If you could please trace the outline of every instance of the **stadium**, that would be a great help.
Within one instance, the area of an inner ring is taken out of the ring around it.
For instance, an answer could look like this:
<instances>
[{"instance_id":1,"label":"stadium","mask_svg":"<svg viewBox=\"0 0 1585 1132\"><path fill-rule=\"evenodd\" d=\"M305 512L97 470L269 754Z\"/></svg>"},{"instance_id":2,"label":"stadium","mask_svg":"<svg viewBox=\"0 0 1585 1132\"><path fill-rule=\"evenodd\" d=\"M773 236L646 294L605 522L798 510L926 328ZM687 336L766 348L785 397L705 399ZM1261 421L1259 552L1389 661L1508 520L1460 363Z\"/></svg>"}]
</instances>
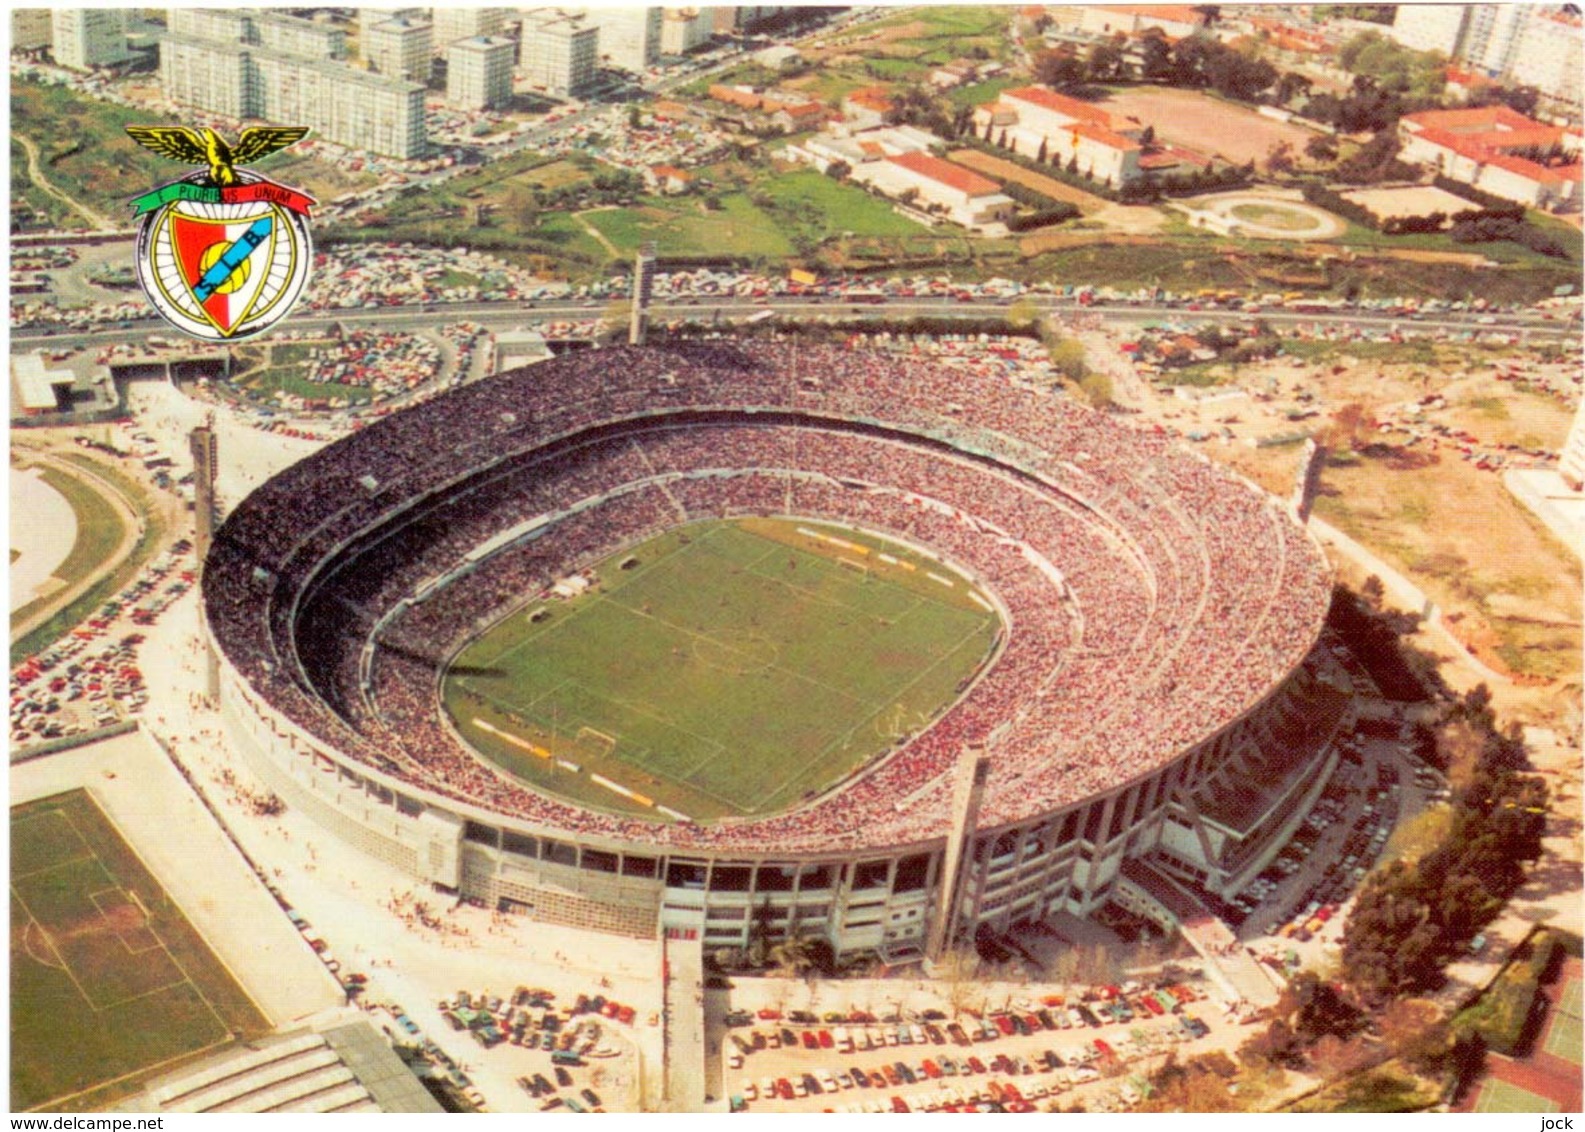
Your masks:
<instances>
[{"instance_id":1,"label":"stadium","mask_svg":"<svg viewBox=\"0 0 1585 1132\"><path fill-rule=\"evenodd\" d=\"M1332 741L1349 716L1350 686L1322 635L1331 589L1326 559L1286 505L1163 437L1012 383L990 368L854 348L717 340L575 353L473 384L376 422L291 467L242 500L215 534L202 585L222 712L238 749L283 798L361 849L440 889L547 921L652 938L661 931L725 948L796 930L846 956L914 957L971 933L1114 904L1168 921L1178 900L1235 895L1273 859L1319 797L1339 756ZM765 702L684 769L684 697L655 674L673 668L730 720L741 702ZM917 653L955 616L963 663L902 709L899 688L918 682L895 635L911 617ZM851 682L868 747L776 725L786 711L841 720L837 687L810 697L793 685L838 670ZM667 635L623 637L689 609L688 635L733 662L700 677L700 652ZM788 594L798 617L817 600L837 601L836 620L776 634ZM709 815L685 808L736 775L740 788ZM518 678L547 680L545 694L489 701ZM740 541L783 540L732 560ZM649 688L642 713L620 697ZM758 610L762 629L729 635ZM557 684L557 664L584 666Z\"/></svg>"}]
</instances>

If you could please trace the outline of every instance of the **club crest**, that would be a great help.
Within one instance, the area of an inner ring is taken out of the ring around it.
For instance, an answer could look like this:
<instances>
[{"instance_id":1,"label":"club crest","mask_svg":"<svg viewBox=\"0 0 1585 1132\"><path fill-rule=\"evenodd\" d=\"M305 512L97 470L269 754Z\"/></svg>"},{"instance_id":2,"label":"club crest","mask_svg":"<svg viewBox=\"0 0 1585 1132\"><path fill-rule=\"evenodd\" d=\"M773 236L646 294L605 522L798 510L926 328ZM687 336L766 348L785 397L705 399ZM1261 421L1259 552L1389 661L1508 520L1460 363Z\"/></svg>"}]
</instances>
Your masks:
<instances>
[{"instance_id":1,"label":"club crest","mask_svg":"<svg viewBox=\"0 0 1585 1132\"><path fill-rule=\"evenodd\" d=\"M313 200L301 192L236 167L288 146L309 132L304 127L245 128L234 148L210 128L128 126L127 133L139 144L174 159L207 167L136 198L132 203L139 219L135 268L143 291L162 318L187 335L209 341L232 341L264 332L291 311L306 285L313 254L306 217Z\"/></svg>"}]
</instances>

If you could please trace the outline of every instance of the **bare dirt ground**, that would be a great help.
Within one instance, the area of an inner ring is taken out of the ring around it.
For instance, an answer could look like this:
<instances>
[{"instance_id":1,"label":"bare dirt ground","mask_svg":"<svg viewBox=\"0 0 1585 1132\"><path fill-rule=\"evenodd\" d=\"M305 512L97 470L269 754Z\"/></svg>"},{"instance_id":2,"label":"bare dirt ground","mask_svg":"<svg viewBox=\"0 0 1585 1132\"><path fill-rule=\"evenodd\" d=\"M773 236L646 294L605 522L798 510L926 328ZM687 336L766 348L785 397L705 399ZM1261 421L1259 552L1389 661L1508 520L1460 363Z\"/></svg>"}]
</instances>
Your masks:
<instances>
[{"instance_id":1,"label":"bare dirt ground","mask_svg":"<svg viewBox=\"0 0 1585 1132\"><path fill-rule=\"evenodd\" d=\"M1097 104L1113 116L1114 125L1126 126L1128 117L1137 118L1141 124L1154 125L1157 137L1235 164L1264 159L1275 146L1286 141L1298 152L1312 134L1303 128L1264 117L1255 112L1223 102L1199 92L1140 86L1119 91Z\"/></svg>"},{"instance_id":2,"label":"bare dirt ground","mask_svg":"<svg viewBox=\"0 0 1585 1132\"><path fill-rule=\"evenodd\" d=\"M912 21L905 23L867 31L860 35L835 37L823 48L800 44L800 50L812 63L857 61L865 56L907 54L911 49L899 42L930 35L931 27L922 21Z\"/></svg>"},{"instance_id":3,"label":"bare dirt ground","mask_svg":"<svg viewBox=\"0 0 1585 1132\"><path fill-rule=\"evenodd\" d=\"M1579 561L1505 489L1500 473L1476 468L1449 439L1432 435L1405 450L1406 433L1366 431L1360 442L1385 444L1382 454L1327 467L1315 513L1362 543L1415 584L1441 609L1443 626L1485 666L1507 680L1498 692L1503 706L1525 721L1551 726L1564 720L1580 688L1581 576ZM1297 445L1256 449L1250 440L1319 429L1341 405L1356 403L1372 418L1400 420L1417 399L1434 392L1444 396L1447 405L1424 410L1423 427L1437 424L1476 436L1484 450L1507 444L1556 450L1567 434L1573 410L1564 400L1497 381L1492 362L1508 356L1471 354L1468 347L1443 347L1421 364L1375 361L1346 353L1312 363L1284 357L1243 367L1233 377L1246 396L1194 404L1153 394L1145 413L1181 430L1213 433L1198 449L1284 498L1290 493L1303 449ZM1302 388L1315 397L1322 416L1296 423L1286 418ZM1440 655L1453 655L1442 638L1426 637L1426 648ZM1223 426L1235 433L1230 442L1217 435ZM1463 685L1478 683L1476 672Z\"/></svg>"},{"instance_id":4,"label":"bare dirt ground","mask_svg":"<svg viewBox=\"0 0 1585 1132\"><path fill-rule=\"evenodd\" d=\"M1367 209L1382 219L1426 216L1438 211L1451 214L1477 207L1470 201L1433 186L1414 186L1393 188L1369 188L1357 189L1343 194L1345 198Z\"/></svg>"},{"instance_id":5,"label":"bare dirt ground","mask_svg":"<svg viewBox=\"0 0 1585 1132\"><path fill-rule=\"evenodd\" d=\"M1073 204L1087 215L1099 212L1111 206L1109 201L1059 181L1030 171L1010 161L998 158L973 149L961 149L949 153L949 160L1000 180L1017 183L1044 195Z\"/></svg>"}]
</instances>

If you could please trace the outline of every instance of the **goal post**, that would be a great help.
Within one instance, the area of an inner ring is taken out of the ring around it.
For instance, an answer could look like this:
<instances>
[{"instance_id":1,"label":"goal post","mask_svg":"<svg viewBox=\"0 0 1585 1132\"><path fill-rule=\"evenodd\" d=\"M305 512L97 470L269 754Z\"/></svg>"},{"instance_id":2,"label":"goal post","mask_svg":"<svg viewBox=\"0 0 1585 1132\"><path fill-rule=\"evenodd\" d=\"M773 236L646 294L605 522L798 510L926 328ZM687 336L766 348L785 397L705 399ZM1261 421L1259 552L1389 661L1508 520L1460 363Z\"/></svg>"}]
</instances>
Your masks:
<instances>
[{"instance_id":1,"label":"goal post","mask_svg":"<svg viewBox=\"0 0 1585 1132\"><path fill-rule=\"evenodd\" d=\"M612 735L587 726L581 726L576 734L575 741L578 746L588 745L600 750L603 754L608 755L613 751L617 744L617 738Z\"/></svg>"}]
</instances>

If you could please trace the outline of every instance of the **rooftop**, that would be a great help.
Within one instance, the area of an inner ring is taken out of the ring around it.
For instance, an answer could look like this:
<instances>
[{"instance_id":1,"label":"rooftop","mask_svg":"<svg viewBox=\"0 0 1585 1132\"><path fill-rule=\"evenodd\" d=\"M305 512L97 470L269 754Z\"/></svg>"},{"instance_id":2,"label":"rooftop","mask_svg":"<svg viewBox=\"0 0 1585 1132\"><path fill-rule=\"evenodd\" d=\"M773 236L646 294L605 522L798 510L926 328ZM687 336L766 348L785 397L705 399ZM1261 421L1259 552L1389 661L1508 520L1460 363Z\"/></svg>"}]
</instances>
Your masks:
<instances>
[{"instance_id":1,"label":"rooftop","mask_svg":"<svg viewBox=\"0 0 1585 1132\"><path fill-rule=\"evenodd\" d=\"M1110 114L1094 105L1039 86L1029 86L1006 91L1001 97L1023 102L1062 114L1073 120L1094 122L1100 125L1110 127Z\"/></svg>"},{"instance_id":2,"label":"rooftop","mask_svg":"<svg viewBox=\"0 0 1585 1132\"><path fill-rule=\"evenodd\" d=\"M968 169L922 152L910 152L890 157L891 162L916 174L930 179L971 196L984 196L998 193L1001 189L998 184Z\"/></svg>"}]
</instances>

